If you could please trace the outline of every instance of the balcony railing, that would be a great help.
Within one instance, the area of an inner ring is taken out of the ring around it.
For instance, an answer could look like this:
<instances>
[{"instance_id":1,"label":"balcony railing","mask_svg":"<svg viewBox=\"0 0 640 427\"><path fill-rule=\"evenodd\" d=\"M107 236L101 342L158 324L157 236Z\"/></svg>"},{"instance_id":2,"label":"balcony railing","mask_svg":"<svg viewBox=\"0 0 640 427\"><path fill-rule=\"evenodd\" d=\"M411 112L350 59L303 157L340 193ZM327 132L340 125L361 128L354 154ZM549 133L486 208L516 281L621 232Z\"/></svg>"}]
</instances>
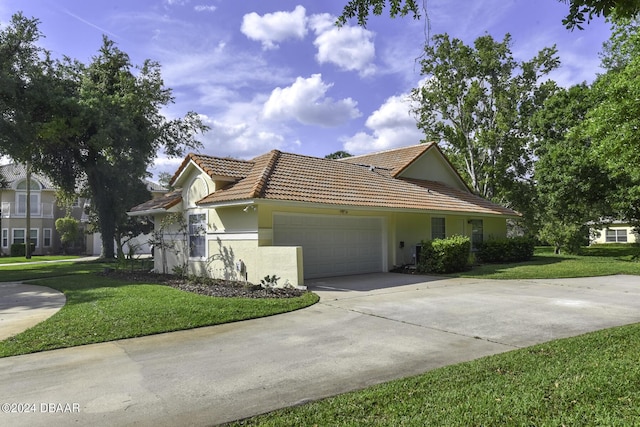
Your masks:
<instances>
[{"instance_id":1,"label":"balcony railing","mask_svg":"<svg viewBox=\"0 0 640 427\"><path fill-rule=\"evenodd\" d=\"M3 202L1 205L1 214L2 218L26 218L26 207L21 204L19 205L15 203ZM31 218L54 218L54 205L51 203L39 203L31 206Z\"/></svg>"}]
</instances>

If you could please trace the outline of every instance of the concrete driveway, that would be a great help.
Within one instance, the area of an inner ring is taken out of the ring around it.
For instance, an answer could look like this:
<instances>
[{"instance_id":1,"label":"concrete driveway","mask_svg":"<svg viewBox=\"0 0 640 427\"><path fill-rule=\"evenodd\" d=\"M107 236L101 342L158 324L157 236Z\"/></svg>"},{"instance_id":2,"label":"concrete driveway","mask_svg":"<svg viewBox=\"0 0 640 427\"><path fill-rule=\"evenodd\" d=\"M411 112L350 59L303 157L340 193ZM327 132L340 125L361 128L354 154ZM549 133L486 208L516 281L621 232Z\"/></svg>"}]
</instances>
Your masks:
<instances>
[{"instance_id":1,"label":"concrete driveway","mask_svg":"<svg viewBox=\"0 0 640 427\"><path fill-rule=\"evenodd\" d=\"M590 279L503 281L468 279L447 279L391 274L376 274L314 281L308 285L322 297L320 303L304 310L268 318L193 330L0 359L0 403L16 404L1 408L16 412L0 413L0 425L24 426L53 425L212 425L422 372L442 366L594 330L640 321L640 276L619 276ZM30 404L30 413L24 413L24 404Z\"/></svg>"}]
</instances>

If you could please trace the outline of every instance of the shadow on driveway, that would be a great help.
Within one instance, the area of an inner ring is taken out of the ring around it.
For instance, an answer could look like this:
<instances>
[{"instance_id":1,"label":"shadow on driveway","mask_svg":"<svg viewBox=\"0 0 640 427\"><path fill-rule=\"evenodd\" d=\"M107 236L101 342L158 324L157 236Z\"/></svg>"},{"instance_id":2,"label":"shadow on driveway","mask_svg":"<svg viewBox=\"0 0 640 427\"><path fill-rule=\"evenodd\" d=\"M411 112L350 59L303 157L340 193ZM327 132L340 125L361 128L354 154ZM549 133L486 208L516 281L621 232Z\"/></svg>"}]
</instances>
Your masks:
<instances>
[{"instance_id":1,"label":"shadow on driveway","mask_svg":"<svg viewBox=\"0 0 640 427\"><path fill-rule=\"evenodd\" d=\"M312 279L307 280L305 283L308 289L312 291L316 290L323 291L348 292L366 292L388 288L446 280L451 278L443 276L437 276L417 275L397 273L372 273L365 274Z\"/></svg>"}]
</instances>

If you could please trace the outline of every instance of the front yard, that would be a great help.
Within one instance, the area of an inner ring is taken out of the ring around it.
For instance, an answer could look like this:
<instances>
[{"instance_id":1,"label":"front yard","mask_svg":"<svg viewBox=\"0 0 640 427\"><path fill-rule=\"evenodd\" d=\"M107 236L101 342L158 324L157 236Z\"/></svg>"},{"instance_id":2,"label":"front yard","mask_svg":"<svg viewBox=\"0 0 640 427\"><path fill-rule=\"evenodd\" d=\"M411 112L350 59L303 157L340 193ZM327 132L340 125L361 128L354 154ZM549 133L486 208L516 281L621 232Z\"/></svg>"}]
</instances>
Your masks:
<instances>
[{"instance_id":1,"label":"front yard","mask_svg":"<svg viewBox=\"0 0 640 427\"><path fill-rule=\"evenodd\" d=\"M0 342L0 357L135 337L225 323L267 316L295 310L314 304L318 299L317 295L307 292L298 297L280 298L214 297L192 292L187 292L168 285L142 281L138 282L99 274L105 268L105 264L97 263L23 265L12 267L0 267L0 281L40 278L29 283L50 287L63 292L67 300L65 306L49 319L15 336Z\"/></svg>"}]
</instances>

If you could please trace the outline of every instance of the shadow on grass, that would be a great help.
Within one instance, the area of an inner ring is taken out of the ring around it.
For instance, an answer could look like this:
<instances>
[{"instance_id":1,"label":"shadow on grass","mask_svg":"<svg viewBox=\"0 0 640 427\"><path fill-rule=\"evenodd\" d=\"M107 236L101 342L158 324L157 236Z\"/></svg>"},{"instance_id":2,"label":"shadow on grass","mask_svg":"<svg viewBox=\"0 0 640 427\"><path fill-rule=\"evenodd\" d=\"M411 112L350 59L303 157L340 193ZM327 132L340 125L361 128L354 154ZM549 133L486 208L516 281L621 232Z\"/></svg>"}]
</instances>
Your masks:
<instances>
[{"instance_id":1,"label":"shadow on grass","mask_svg":"<svg viewBox=\"0 0 640 427\"><path fill-rule=\"evenodd\" d=\"M473 266L471 270L464 272L451 275L457 277L466 277L471 276L476 277L496 275L505 273L512 269L515 269L527 266L546 266L560 263L566 260L567 258L563 256L556 256L534 255L534 257L529 261L514 263L482 264Z\"/></svg>"},{"instance_id":2,"label":"shadow on grass","mask_svg":"<svg viewBox=\"0 0 640 427\"><path fill-rule=\"evenodd\" d=\"M617 258L623 261L627 261L636 256L640 255L640 247L636 244L628 244L624 245L596 245L585 248L581 251L581 255L589 257L598 257Z\"/></svg>"}]
</instances>

